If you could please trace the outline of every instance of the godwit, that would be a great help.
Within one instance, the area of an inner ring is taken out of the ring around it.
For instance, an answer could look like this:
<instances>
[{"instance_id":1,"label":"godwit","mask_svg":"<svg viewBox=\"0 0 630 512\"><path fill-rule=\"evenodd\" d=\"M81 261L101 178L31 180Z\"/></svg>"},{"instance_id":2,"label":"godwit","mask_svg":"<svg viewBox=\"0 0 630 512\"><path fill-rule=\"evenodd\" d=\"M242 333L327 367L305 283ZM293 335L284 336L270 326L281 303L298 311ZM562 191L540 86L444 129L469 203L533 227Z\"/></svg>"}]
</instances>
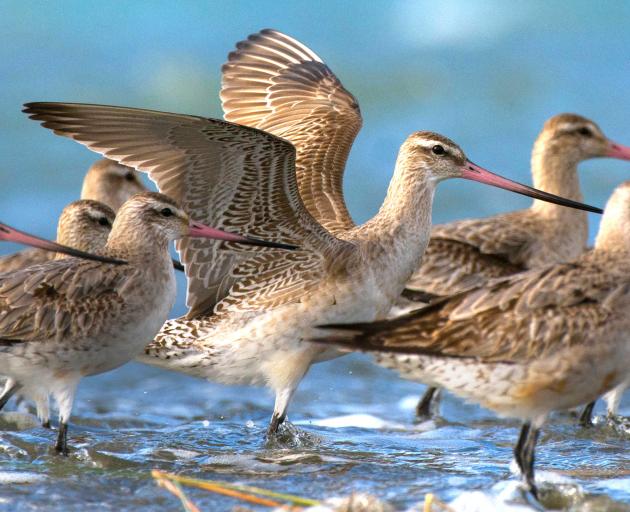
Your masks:
<instances>
[{"instance_id":1,"label":"godwit","mask_svg":"<svg viewBox=\"0 0 630 512\"><path fill-rule=\"evenodd\" d=\"M84 251L40 238L17 229L0 222L0 241L4 241L27 245L56 253L60 253L76 257L105 263L118 264L125 264L126 261L112 257L96 254L91 254Z\"/></svg>"},{"instance_id":2,"label":"godwit","mask_svg":"<svg viewBox=\"0 0 630 512\"><path fill-rule=\"evenodd\" d=\"M105 247L115 216L113 210L104 204L91 200L80 200L71 203L64 208L59 220L57 230L57 243L94 254L99 254ZM29 396L36 404L38 417L45 428L50 426L49 417L48 394L38 396ZM20 254L27 254L31 251L38 251L37 256L32 259L38 263L66 257L67 254L46 251L42 249L31 249ZM4 389L0 396L0 411L9 399L17 390L15 381L8 379L5 383ZM51 254L51 258L40 258L38 253Z\"/></svg>"},{"instance_id":3,"label":"godwit","mask_svg":"<svg viewBox=\"0 0 630 512\"><path fill-rule=\"evenodd\" d=\"M191 214L222 227L238 228L242 232L258 231L271 239L299 244L300 249L294 252L244 251L238 254L223 253L200 241L177 244L188 275L188 316L167 322L141 361L226 383L265 384L275 390L276 400L269 431L275 432L284 419L291 396L312 363L335 357L339 354L302 341L311 327L323 322L356 320L368 321L385 316L420 260L429 238L431 205L436 184L444 179L462 177L543 199L596 210L507 180L472 164L453 141L432 132L414 132L402 146L386 198L376 217L346 233L343 240L326 231L305 209L296 186L294 147L286 141L262 131L217 120L120 107L51 103L30 103L24 111L60 135L67 136L112 159L148 172L161 190L180 201Z\"/></svg>"},{"instance_id":4,"label":"godwit","mask_svg":"<svg viewBox=\"0 0 630 512\"><path fill-rule=\"evenodd\" d=\"M557 264L492 281L480 287L442 300L400 318L371 323L325 326L338 329L338 333L323 341L356 350L375 351L383 365L388 363L408 378L443 387L459 396L493 410L500 415L517 418L524 422L514 454L526 484L536 495L534 475L534 450L539 431L547 415L553 410L571 408L585 403L623 383L629 377L630 343L627 336L630 320L627 313L630 297L630 181L615 190L607 205L594 248L568 263Z\"/></svg>"},{"instance_id":5,"label":"godwit","mask_svg":"<svg viewBox=\"0 0 630 512\"><path fill-rule=\"evenodd\" d=\"M128 199L134 195L146 190L139 179L139 174L133 169L107 159L101 159L90 167L84 178L81 193L81 199L93 200L102 203L115 211ZM0 273L16 270L36 264L45 262L55 258L55 253L34 248L17 252L0 258ZM61 217L58 226L58 242L89 251L91 247L87 241L88 233L83 233L80 228L73 229L69 223L73 220L72 211L64 212L62 218L65 212L67 217L64 222L67 236L76 236L82 245L75 246L71 243L59 240L59 233L63 231L61 227ZM90 222L85 211L80 215L78 210L72 210L84 220L85 226L90 225L96 227L98 233L104 233L105 226L97 227L95 222ZM114 218L110 218L109 223L109 229ZM105 241L97 247L102 248Z\"/></svg>"},{"instance_id":6,"label":"godwit","mask_svg":"<svg viewBox=\"0 0 630 512\"><path fill-rule=\"evenodd\" d=\"M8 395L22 388L27 396L53 396L58 403L60 426L55 449L67 455L67 427L77 384L82 377L109 371L133 359L155 335L163 324L175 300L175 284L174 271L168 253L168 242L185 237L202 237L250 244L259 242L253 239L214 229L192 221L176 202L162 194L146 192L134 196L122 206L115 220L106 245L102 252L106 257L123 259L129 264L116 266L70 258L50 262L0 276L0 374L9 376L15 384Z\"/></svg>"},{"instance_id":7,"label":"godwit","mask_svg":"<svg viewBox=\"0 0 630 512\"><path fill-rule=\"evenodd\" d=\"M355 226L343 200L342 179L348 153L362 123L358 102L318 55L297 40L276 30L265 29L238 43L223 68L221 97L226 120L264 130L286 139L295 145L297 180L300 194L310 213L327 229L340 238ZM462 221L433 227L430 243L420 265L404 292L405 297L425 299L435 295L449 295L483 283L490 278L509 275L537 266L566 261L576 257L585 250L587 242L587 215L583 212L536 200L530 209L482 219ZM605 156L630 160L630 149L608 140L594 122L575 114L560 114L547 121L535 144L531 158L534 187L578 201L582 200L577 173L577 164L585 159ZM429 416L435 389L429 388L417 406L417 416Z\"/></svg>"},{"instance_id":8,"label":"godwit","mask_svg":"<svg viewBox=\"0 0 630 512\"><path fill-rule=\"evenodd\" d=\"M530 208L485 218L459 221L436 226L432 229L431 238L421 265L407 285L408 289L421 295L451 295L482 284L493 278L511 275L524 270L574 259L586 249L588 232L587 213L535 200ZM531 162L534 187L578 201L582 199L576 165L589 158L608 157L630 160L630 148L610 141L595 122L574 114L561 114L548 119L534 145ZM429 388L419 402L417 409L418 417L429 416L435 389Z\"/></svg>"},{"instance_id":9,"label":"godwit","mask_svg":"<svg viewBox=\"0 0 630 512\"><path fill-rule=\"evenodd\" d=\"M91 199L105 204L114 210L115 212L131 197L146 190L140 179L139 173L132 168L120 164L108 159L100 159L89 168L84 178L81 191L81 199Z\"/></svg>"}]
</instances>

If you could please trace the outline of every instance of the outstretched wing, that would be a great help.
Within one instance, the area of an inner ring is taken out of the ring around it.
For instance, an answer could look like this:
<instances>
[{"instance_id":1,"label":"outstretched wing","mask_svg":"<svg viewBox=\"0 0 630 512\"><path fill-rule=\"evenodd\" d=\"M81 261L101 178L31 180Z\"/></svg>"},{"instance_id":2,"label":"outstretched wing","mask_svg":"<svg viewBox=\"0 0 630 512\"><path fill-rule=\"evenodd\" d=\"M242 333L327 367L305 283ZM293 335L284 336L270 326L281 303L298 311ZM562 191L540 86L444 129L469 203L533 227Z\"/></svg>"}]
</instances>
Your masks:
<instances>
[{"instance_id":1,"label":"outstretched wing","mask_svg":"<svg viewBox=\"0 0 630 512\"><path fill-rule=\"evenodd\" d=\"M214 119L120 107L55 103L33 103L26 105L25 112L58 134L72 138L109 158L147 173L161 191L177 200L194 219L225 229L274 241L298 245L301 249L287 254L279 250L265 249L264 255L258 247L215 242L204 239L185 238L177 244L188 278L188 304L191 316L212 312L216 304L229 294L236 282L240 281L239 288L268 287L257 294L272 303L282 296L287 301L287 290L298 290L292 285L311 276L316 279L324 264L324 253L341 242L334 238L313 219L304 206L298 193L295 175L295 151L290 143L262 131ZM274 279L278 273L286 276L284 291ZM262 269L268 273L267 279L249 279Z\"/></svg>"},{"instance_id":2,"label":"outstretched wing","mask_svg":"<svg viewBox=\"0 0 630 512\"><path fill-rule=\"evenodd\" d=\"M341 330L326 341L362 350L457 357L469 357L487 361L517 362L530 360L559 349L583 342L585 337L605 327L620 304L627 304L630 288L627 276L627 263L621 269L618 262L604 262L591 252L576 262L538 269L500 280L483 287L448 298L399 318L371 323L330 326ZM611 271L616 265L619 270Z\"/></svg>"},{"instance_id":3,"label":"outstretched wing","mask_svg":"<svg viewBox=\"0 0 630 512\"><path fill-rule=\"evenodd\" d=\"M412 290L420 290L426 293L441 296L451 295L484 285L491 279L509 276L527 269L528 250L532 244L536 230L534 226L523 226L520 218L513 218L521 212L512 213L488 218L466 220L435 226L432 231L430 241L419 268L409 281L407 287Z\"/></svg>"},{"instance_id":4,"label":"outstretched wing","mask_svg":"<svg viewBox=\"0 0 630 512\"><path fill-rule=\"evenodd\" d=\"M0 275L0 341L20 343L35 341L57 340L96 335L107 325L109 319L118 315L125 303L125 285L135 271L129 266L108 266L104 269L102 263L68 258L49 262L13 272Z\"/></svg>"},{"instance_id":5,"label":"outstretched wing","mask_svg":"<svg viewBox=\"0 0 630 512\"><path fill-rule=\"evenodd\" d=\"M221 96L225 117L229 121L261 129L287 139L295 146L297 153L296 169L299 192L308 210L326 229L335 234L354 227L343 197L343 173L351 146L361 127L362 119L357 101L344 87L327 65L312 51L296 40L278 31L266 29L237 44L237 50L229 54L228 62L224 64Z\"/></svg>"}]
</instances>

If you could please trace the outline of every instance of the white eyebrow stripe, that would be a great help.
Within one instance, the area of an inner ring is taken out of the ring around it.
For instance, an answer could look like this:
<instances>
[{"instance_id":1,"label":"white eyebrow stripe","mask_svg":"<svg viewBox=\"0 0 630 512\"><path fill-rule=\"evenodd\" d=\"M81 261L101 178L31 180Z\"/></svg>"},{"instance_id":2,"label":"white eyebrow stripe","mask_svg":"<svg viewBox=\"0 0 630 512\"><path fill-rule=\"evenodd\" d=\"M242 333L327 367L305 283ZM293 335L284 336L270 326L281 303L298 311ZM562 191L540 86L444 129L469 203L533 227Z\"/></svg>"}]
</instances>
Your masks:
<instances>
[{"instance_id":1,"label":"white eyebrow stripe","mask_svg":"<svg viewBox=\"0 0 630 512\"><path fill-rule=\"evenodd\" d=\"M585 126L589 128L597 134L598 130L596 126L589 122L574 122L572 123L568 122L564 123L558 125L558 131L573 131L581 127Z\"/></svg>"},{"instance_id":2,"label":"white eyebrow stripe","mask_svg":"<svg viewBox=\"0 0 630 512\"><path fill-rule=\"evenodd\" d=\"M436 145L440 145L444 147L445 149L453 151L452 150L453 148L441 141L433 140L422 140L417 142L418 145L425 148L431 148L435 146Z\"/></svg>"}]
</instances>

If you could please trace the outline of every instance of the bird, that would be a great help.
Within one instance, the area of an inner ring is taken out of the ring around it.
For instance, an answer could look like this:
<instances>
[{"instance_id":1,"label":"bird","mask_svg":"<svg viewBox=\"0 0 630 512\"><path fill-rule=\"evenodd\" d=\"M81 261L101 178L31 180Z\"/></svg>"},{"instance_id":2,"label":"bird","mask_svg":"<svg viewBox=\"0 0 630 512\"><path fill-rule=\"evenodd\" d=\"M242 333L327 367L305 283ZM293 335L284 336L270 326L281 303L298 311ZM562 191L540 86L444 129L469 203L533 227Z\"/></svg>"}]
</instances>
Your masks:
<instances>
[{"instance_id":1,"label":"bird","mask_svg":"<svg viewBox=\"0 0 630 512\"><path fill-rule=\"evenodd\" d=\"M523 422L515 454L525 487L537 496L534 472L534 453L539 432L549 412L582 405L626 382L629 376L630 342L627 337L630 321L627 313L630 295L630 182L625 182L614 191L606 206L594 247L569 262L553 264L483 283L479 286L438 300L430 305L397 318L371 323L322 325L330 334L315 340L321 345L373 352L382 364L396 368L403 377L445 388L456 395L494 411L501 416L515 418Z\"/></svg>"},{"instance_id":2,"label":"bird","mask_svg":"<svg viewBox=\"0 0 630 512\"><path fill-rule=\"evenodd\" d=\"M535 199L529 208L484 218L461 220L433 227L429 244L420 265L408 283L404 295L411 299L416 292L422 297L431 297L451 295L482 284L493 278L507 276L529 269L573 259L587 249L588 221L586 212L561 207ZM578 201L582 200L577 171L578 163L589 158L606 157L630 160L630 148L609 140L596 123L577 114L559 114L547 120L533 147L531 165L534 187ZM428 388L415 409L419 418L430 417L436 388ZM583 415L582 423L587 421Z\"/></svg>"},{"instance_id":3,"label":"bird","mask_svg":"<svg viewBox=\"0 0 630 512\"><path fill-rule=\"evenodd\" d=\"M25 232L1 222L0 223L0 241L11 242L30 246L53 252L104 263L117 264L126 264L126 261L111 257L97 254L93 254L74 248L62 245L62 244L50 241Z\"/></svg>"},{"instance_id":4,"label":"bird","mask_svg":"<svg viewBox=\"0 0 630 512\"><path fill-rule=\"evenodd\" d=\"M115 212L128 199L134 195L146 190L139 177L139 173L133 169L107 159L99 159L88 170L84 178L81 193L81 199L96 201L105 205ZM30 248L0 258L0 273L27 267L31 265L48 261L55 258L55 253L35 248ZM73 231L81 238L88 235L83 235L80 230ZM67 224L73 217L69 217L63 222ZM71 242L67 243L57 239L61 243L72 246ZM62 215L71 213L63 211ZM62 228L59 224L58 231ZM77 246L78 250L83 248Z\"/></svg>"},{"instance_id":5,"label":"bird","mask_svg":"<svg viewBox=\"0 0 630 512\"><path fill-rule=\"evenodd\" d=\"M19 390L27 396L53 396L59 408L59 429L54 448L57 452L68 456L67 430L77 386L81 378L109 371L133 359L162 327L174 303L176 292L174 271L168 250L169 241L192 237L199 237L249 244L275 245L267 242L211 228L192 220L173 199L159 193L145 192L135 195L120 207L102 253L105 257L124 260L127 264L117 266L72 258L57 260L0 275L0 373L13 380L14 386L8 395Z\"/></svg>"},{"instance_id":6,"label":"bird","mask_svg":"<svg viewBox=\"0 0 630 512\"><path fill-rule=\"evenodd\" d=\"M601 210L554 196L502 178L470 162L457 144L437 133L422 131L411 134L402 145L385 200L375 217L337 238L311 216L302 201L296 184L295 149L289 142L260 130L215 119L112 106L40 102L26 104L23 112L57 134L68 137L107 157L146 172L162 192L174 197L192 215L214 225L247 233L255 229L267 239L299 245L298 251L286 252L257 250L230 257L212 250L205 242L180 242L177 248L186 269L188 314L167 322L139 361L228 384L266 385L275 392L274 410L267 432L274 435L285 418L291 397L312 363L339 356L338 351L322 349L302 341L317 323L373 320L385 316L419 262L428 241L433 194L438 181L458 177L486 183L520 193L594 211Z\"/></svg>"},{"instance_id":7,"label":"bird","mask_svg":"<svg viewBox=\"0 0 630 512\"><path fill-rule=\"evenodd\" d=\"M115 213L110 207L97 201L83 199L71 203L64 208L58 222L57 233L57 243L93 254L98 254L104 249L115 218ZM50 428L48 394L30 396L36 404L37 416L45 428ZM5 382L4 389L0 395L0 411L8 401L16 392L16 384L13 379L9 379ZM48 251L41 249L34 249L44 254L51 254L52 258L36 258L34 262L38 263L68 257L68 254Z\"/></svg>"},{"instance_id":8,"label":"bird","mask_svg":"<svg viewBox=\"0 0 630 512\"><path fill-rule=\"evenodd\" d=\"M134 169L111 160L104 158L98 160L90 166L83 180L80 197L83 199L89 199L101 202L108 206L116 212L129 198L136 194L143 192L147 190L141 181L140 174Z\"/></svg>"},{"instance_id":9,"label":"bird","mask_svg":"<svg viewBox=\"0 0 630 512\"><path fill-rule=\"evenodd\" d=\"M358 102L320 57L301 42L277 30L264 29L237 43L222 68L221 100L226 120L266 131L290 141L296 148L296 169L299 191L305 205L314 218L333 234L342 238L345 232L355 227L343 197L343 174L350 148L362 125L362 118ZM510 275L537 266L569 260L586 250L588 230L586 212L536 200L528 209L481 219L459 221L433 227L429 245L420 265L407 285L399 302L390 314L398 314L401 309L416 308L438 296L449 295L479 284L491 278ZM608 139L596 123L580 115L566 113L557 115L547 120L534 146L531 164L534 187L578 201L582 200L576 166L585 159L605 156L630 160L630 149ZM417 404L416 413L419 418L428 418L437 403L436 388L429 388Z\"/></svg>"}]
</instances>

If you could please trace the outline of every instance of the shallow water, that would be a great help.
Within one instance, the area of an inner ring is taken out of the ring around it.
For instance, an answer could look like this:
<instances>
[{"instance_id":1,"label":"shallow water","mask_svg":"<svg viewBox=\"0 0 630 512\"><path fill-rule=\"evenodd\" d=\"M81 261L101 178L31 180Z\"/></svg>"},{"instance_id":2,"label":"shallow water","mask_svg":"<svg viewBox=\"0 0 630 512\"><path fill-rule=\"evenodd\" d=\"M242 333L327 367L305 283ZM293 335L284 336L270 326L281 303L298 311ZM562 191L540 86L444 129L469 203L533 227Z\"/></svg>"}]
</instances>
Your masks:
<instances>
[{"instance_id":1,"label":"shallow water","mask_svg":"<svg viewBox=\"0 0 630 512\"><path fill-rule=\"evenodd\" d=\"M102 510L178 510L178 500L154 484L149 471L154 468L198 477L255 485L317 499L359 491L373 493L402 510L421 504L428 491L464 510L497 508L507 495L523 503L510 484L518 479L510 472L511 450L519 431L516 422L498 420L490 413L447 396L441 404L445 420L413 424L414 399L422 386L399 380L394 374L371 365L367 356L351 356L314 367L303 383L290 410L291 424L275 443L265 443L264 434L273 399L262 389L226 387L136 364L82 382L70 430L71 455L67 459L51 453L55 433L38 427L33 417L23 412L5 412L0 417L0 510L84 510L91 505ZM630 510L630 456L628 450L629 435L600 425L587 430L579 429L570 415L556 415L544 430L538 452L537 466L546 506L572 510L607 511ZM230 510L238 502L202 491L190 490L187 495L203 510ZM626 399L622 412L630 414L630 401Z\"/></svg>"}]
</instances>

